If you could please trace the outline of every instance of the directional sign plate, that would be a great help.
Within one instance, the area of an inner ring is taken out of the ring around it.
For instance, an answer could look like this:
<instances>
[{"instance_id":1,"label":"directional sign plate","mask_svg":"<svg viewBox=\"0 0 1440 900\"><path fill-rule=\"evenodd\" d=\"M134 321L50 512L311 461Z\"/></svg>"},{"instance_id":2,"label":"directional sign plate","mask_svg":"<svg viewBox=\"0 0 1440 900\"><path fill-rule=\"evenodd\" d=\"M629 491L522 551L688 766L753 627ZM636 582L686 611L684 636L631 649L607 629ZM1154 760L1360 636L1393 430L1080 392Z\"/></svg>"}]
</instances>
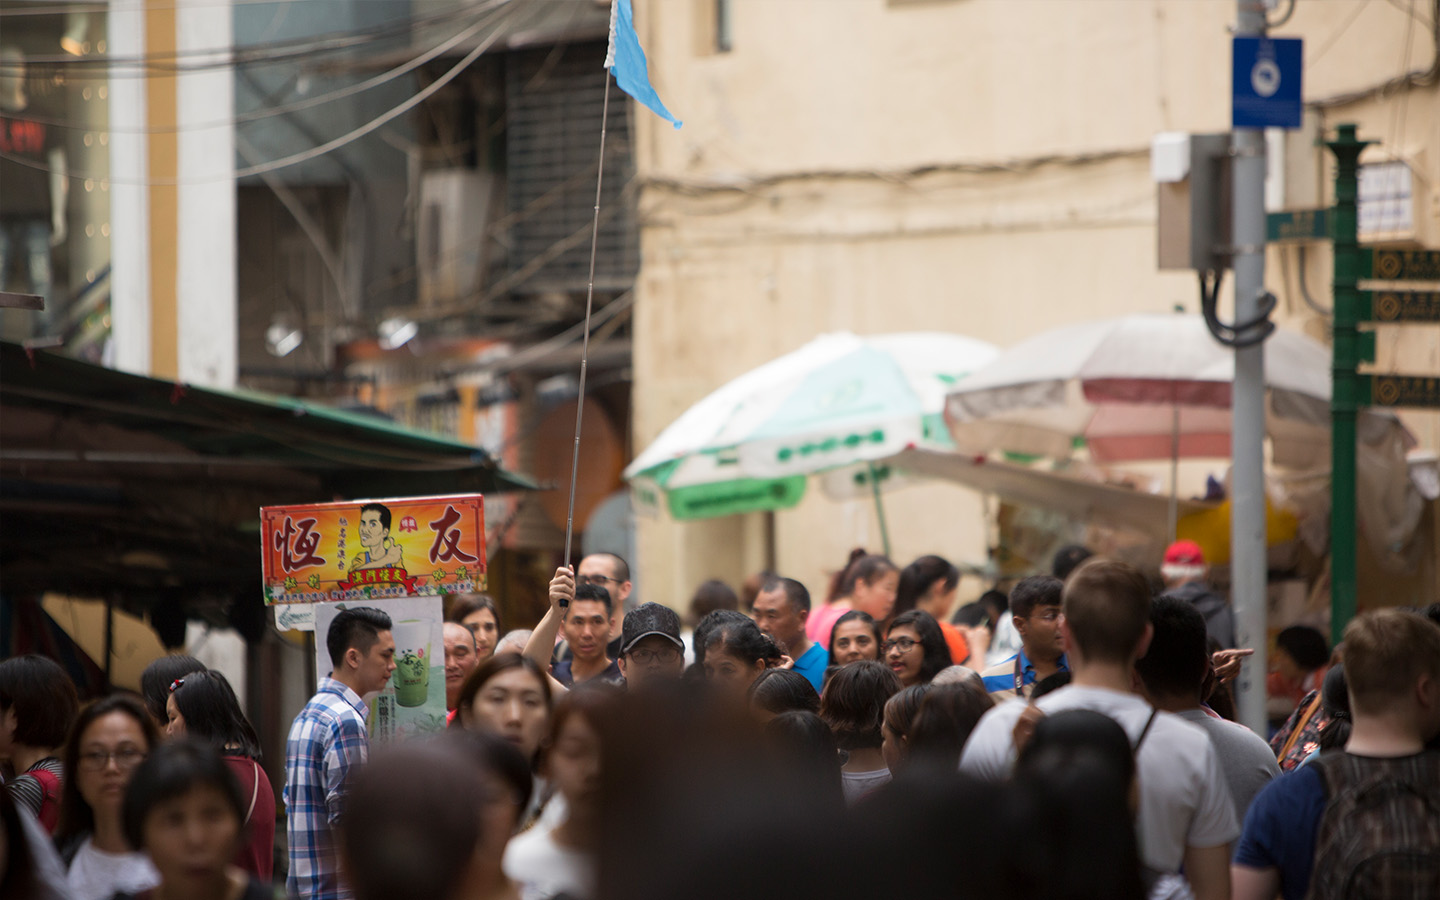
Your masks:
<instances>
[{"instance_id":1,"label":"directional sign plate","mask_svg":"<svg viewBox=\"0 0 1440 900\"><path fill-rule=\"evenodd\" d=\"M1361 277L1387 281L1403 280L1440 281L1440 251L1414 251L1380 250L1372 250L1371 265L1368 273L1362 272Z\"/></svg>"},{"instance_id":2,"label":"directional sign plate","mask_svg":"<svg viewBox=\"0 0 1440 900\"><path fill-rule=\"evenodd\" d=\"M1276 212L1267 214L1267 243L1318 241L1329 239L1328 220L1328 208Z\"/></svg>"},{"instance_id":3,"label":"directional sign plate","mask_svg":"<svg viewBox=\"0 0 1440 900\"><path fill-rule=\"evenodd\" d=\"M1370 405L1385 407L1403 407L1440 408L1440 377L1397 375L1373 375L1368 377L1370 384Z\"/></svg>"},{"instance_id":4,"label":"directional sign plate","mask_svg":"<svg viewBox=\"0 0 1440 900\"><path fill-rule=\"evenodd\" d=\"M1404 291L1368 291L1363 293L1369 299L1368 308L1362 309L1361 320L1379 323L1440 323L1440 292Z\"/></svg>"}]
</instances>

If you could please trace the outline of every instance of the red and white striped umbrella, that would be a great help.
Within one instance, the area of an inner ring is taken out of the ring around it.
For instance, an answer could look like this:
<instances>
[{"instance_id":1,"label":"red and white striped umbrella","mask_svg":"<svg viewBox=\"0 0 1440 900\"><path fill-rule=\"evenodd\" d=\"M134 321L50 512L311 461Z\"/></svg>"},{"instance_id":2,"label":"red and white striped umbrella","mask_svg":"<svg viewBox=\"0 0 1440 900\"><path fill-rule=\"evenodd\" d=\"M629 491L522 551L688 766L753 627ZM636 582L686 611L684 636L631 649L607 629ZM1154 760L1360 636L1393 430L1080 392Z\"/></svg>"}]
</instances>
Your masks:
<instances>
[{"instance_id":1,"label":"red and white striped umbrella","mask_svg":"<svg viewBox=\"0 0 1440 900\"><path fill-rule=\"evenodd\" d=\"M1061 327L1020 342L958 384L947 396L945 419L960 452L978 454L1001 451L1064 459L1082 445L1096 463L1185 458L1229 458L1234 352L1213 339L1200 315L1161 314L1128 316ZM1307 469L1329 464L1330 350L1303 334L1281 329L1265 342L1266 423L1274 465Z\"/></svg>"}]
</instances>

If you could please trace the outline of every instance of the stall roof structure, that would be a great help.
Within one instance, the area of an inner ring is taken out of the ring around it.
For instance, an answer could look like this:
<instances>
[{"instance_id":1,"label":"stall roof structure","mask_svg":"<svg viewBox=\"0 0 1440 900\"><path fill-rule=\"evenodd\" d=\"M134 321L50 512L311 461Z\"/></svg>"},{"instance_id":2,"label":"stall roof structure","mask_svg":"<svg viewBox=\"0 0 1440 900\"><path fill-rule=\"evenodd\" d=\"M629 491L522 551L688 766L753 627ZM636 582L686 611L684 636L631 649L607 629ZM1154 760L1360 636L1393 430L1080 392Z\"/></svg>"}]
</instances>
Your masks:
<instances>
[{"instance_id":1,"label":"stall roof structure","mask_svg":"<svg viewBox=\"0 0 1440 900\"><path fill-rule=\"evenodd\" d=\"M482 449L441 436L415 431L378 418L284 397L204 388L117 371L57 354L0 342L0 588L8 593L47 590L77 592L248 593L259 599L259 506L345 499L466 492L492 493L536 488L532 481L505 471Z\"/></svg>"}]
</instances>

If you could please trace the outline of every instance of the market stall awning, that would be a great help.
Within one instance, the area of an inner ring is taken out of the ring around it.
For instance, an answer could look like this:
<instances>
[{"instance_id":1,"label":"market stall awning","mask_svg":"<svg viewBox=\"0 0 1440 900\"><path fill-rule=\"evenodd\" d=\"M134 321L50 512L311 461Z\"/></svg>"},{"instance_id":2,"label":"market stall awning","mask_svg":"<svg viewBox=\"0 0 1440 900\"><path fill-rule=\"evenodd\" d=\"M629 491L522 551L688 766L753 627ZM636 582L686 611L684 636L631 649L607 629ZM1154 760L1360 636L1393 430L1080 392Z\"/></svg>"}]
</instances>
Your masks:
<instances>
[{"instance_id":1,"label":"market stall awning","mask_svg":"<svg viewBox=\"0 0 1440 900\"><path fill-rule=\"evenodd\" d=\"M140 586L159 590L234 589L234 579L258 586L259 506L354 498L534 489L534 483L501 469L484 450L449 438L412 430L381 419L298 400L248 392L207 389L116 371L56 354L0 342L0 567L6 592L33 590L111 591Z\"/></svg>"}]
</instances>

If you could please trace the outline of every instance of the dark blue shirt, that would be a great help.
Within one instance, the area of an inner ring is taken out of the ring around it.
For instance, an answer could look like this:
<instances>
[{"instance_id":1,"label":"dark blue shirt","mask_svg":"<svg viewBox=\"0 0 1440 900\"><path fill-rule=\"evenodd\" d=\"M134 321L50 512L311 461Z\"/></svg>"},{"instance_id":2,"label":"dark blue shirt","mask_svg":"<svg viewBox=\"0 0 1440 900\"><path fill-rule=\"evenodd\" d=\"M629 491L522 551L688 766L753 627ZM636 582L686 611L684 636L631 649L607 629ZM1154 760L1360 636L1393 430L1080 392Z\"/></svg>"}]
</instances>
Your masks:
<instances>
[{"instance_id":1,"label":"dark blue shirt","mask_svg":"<svg viewBox=\"0 0 1440 900\"><path fill-rule=\"evenodd\" d=\"M552 665L552 674L554 678L567 688L574 687L575 682L572 670L573 658L568 658ZM598 675L588 680L619 685L624 683L624 678L618 666L618 660L612 660L609 667Z\"/></svg>"},{"instance_id":2,"label":"dark blue shirt","mask_svg":"<svg viewBox=\"0 0 1440 900\"><path fill-rule=\"evenodd\" d=\"M1246 815L1242 833L1234 852L1233 863L1255 869L1277 869L1284 900L1304 900L1310 881L1319 826L1326 804L1324 783L1319 771L1309 766L1303 766L1274 780L1257 794Z\"/></svg>"}]
</instances>

